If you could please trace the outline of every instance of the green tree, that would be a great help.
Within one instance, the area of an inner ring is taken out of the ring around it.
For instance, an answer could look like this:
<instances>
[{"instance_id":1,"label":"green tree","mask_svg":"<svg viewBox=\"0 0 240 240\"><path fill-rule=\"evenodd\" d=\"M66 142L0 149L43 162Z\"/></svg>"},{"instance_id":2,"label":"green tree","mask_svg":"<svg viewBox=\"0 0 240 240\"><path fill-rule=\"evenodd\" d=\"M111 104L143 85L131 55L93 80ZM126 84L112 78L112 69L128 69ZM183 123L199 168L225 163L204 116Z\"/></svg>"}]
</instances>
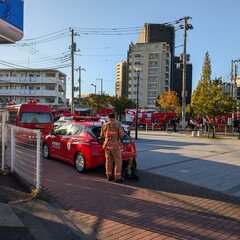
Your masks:
<instances>
[{"instance_id":1,"label":"green tree","mask_svg":"<svg viewBox=\"0 0 240 240\"><path fill-rule=\"evenodd\" d=\"M211 63L210 58L208 52L205 55L202 72L201 80L200 80L196 89L193 93L191 99L191 105L190 107L196 115L202 116L207 116L211 118L213 122L213 125L215 125L215 120L217 116L221 116L227 114L234 109L236 105L234 99L227 94L222 91L222 82L221 78L216 78L213 80L211 80ZM215 136L215 131L213 131L213 139Z\"/></svg>"},{"instance_id":2,"label":"green tree","mask_svg":"<svg viewBox=\"0 0 240 240\"><path fill-rule=\"evenodd\" d=\"M115 97L113 100L112 105L115 110L116 113L119 119L121 119L122 115L126 114L125 113L125 109L135 108L136 106L135 102L134 102L131 100L124 97Z\"/></svg>"},{"instance_id":3,"label":"green tree","mask_svg":"<svg viewBox=\"0 0 240 240\"><path fill-rule=\"evenodd\" d=\"M108 95L99 95L91 94L83 99L82 100L80 106L83 107L87 107L91 108L94 112L98 113L101 109L106 108L112 105L113 97L112 97Z\"/></svg>"},{"instance_id":4,"label":"green tree","mask_svg":"<svg viewBox=\"0 0 240 240\"><path fill-rule=\"evenodd\" d=\"M236 102L230 95L223 92L222 89L222 82L221 78L217 78L209 82L209 88L207 102L208 103L206 107L206 115L211 116L214 121L215 119L215 117L218 116L225 115L232 111L235 108Z\"/></svg>"},{"instance_id":5,"label":"green tree","mask_svg":"<svg viewBox=\"0 0 240 240\"><path fill-rule=\"evenodd\" d=\"M208 96L209 88L209 84L211 80L211 63L210 58L208 52L206 52L202 70L202 74L201 79L198 84L191 97L191 109L193 109L194 113L201 116L205 116L206 114L206 110L208 106L208 104L206 101L209 95Z\"/></svg>"}]
</instances>

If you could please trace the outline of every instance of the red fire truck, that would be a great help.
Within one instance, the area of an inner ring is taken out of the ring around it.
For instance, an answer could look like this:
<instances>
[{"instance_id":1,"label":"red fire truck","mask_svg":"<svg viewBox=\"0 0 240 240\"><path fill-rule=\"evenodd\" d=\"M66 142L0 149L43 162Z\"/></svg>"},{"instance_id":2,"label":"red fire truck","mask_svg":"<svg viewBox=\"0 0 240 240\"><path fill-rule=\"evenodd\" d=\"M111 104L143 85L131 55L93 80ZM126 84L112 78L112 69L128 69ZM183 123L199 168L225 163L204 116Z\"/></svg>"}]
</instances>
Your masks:
<instances>
[{"instance_id":1,"label":"red fire truck","mask_svg":"<svg viewBox=\"0 0 240 240\"><path fill-rule=\"evenodd\" d=\"M39 104L34 100L29 100L28 102L24 104L12 105L8 105L7 107L9 116L8 121L8 123L18 126L26 128L36 129L40 129L43 136L49 134L50 132L53 128L53 124L54 124L52 115L50 107L47 105Z\"/></svg>"},{"instance_id":2,"label":"red fire truck","mask_svg":"<svg viewBox=\"0 0 240 240\"><path fill-rule=\"evenodd\" d=\"M152 124L154 124L154 128L164 128L168 122L169 123L173 118L177 117L175 112L161 112L157 111L154 109L139 109L138 112L138 126L144 127L149 126L147 127L152 127ZM125 112L125 116L126 122L130 123L134 125L135 125L136 113L136 109L126 109Z\"/></svg>"}]
</instances>

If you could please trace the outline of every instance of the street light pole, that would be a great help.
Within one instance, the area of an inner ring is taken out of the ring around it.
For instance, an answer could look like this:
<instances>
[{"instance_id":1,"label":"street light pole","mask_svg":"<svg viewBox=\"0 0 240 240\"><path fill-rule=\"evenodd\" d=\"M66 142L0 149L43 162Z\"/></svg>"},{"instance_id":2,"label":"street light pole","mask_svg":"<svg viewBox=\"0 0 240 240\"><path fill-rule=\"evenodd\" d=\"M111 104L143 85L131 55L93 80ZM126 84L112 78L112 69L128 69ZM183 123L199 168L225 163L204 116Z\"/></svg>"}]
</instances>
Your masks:
<instances>
[{"instance_id":1,"label":"street light pole","mask_svg":"<svg viewBox=\"0 0 240 240\"><path fill-rule=\"evenodd\" d=\"M94 85L95 91L95 96L96 94L96 85L95 84L91 84L93 87Z\"/></svg>"},{"instance_id":2,"label":"street light pole","mask_svg":"<svg viewBox=\"0 0 240 240\"><path fill-rule=\"evenodd\" d=\"M101 82L101 96L103 93L103 79L102 78L98 78L95 80L100 80Z\"/></svg>"},{"instance_id":3,"label":"street light pole","mask_svg":"<svg viewBox=\"0 0 240 240\"><path fill-rule=\"evenodd\" d=\"M138 138L138 107L139 101L138 97L139 93L139 80L140 70L138 69L136 70L137 74L137 86L136 101L136 108L135 123L135 140L139 139Z\"/></svg>"}]
</instances>

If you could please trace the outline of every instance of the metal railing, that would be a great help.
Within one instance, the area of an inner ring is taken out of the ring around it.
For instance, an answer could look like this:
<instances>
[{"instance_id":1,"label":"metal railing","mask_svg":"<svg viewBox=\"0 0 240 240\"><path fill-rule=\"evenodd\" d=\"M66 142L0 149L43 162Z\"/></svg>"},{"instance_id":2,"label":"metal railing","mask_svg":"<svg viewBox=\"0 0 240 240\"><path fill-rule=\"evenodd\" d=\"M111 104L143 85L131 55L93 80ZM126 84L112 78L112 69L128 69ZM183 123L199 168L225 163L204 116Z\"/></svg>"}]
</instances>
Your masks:
<instances>
[{"instance_id":1,"label":"metal railing","mask_svg":"<svg viewBox=\"0 0 240 240\"><path fill-rule=\"evenodd\" d=\"M10 130L11 134L11 144L10 142L11 150L11 171L15 173L23 179L28 183L35 187L37 192L41 189L41 174L42 170L41 157L41 135L40 130L17 127L12 125L9 125Z\"/></svg>"}]
</instances>

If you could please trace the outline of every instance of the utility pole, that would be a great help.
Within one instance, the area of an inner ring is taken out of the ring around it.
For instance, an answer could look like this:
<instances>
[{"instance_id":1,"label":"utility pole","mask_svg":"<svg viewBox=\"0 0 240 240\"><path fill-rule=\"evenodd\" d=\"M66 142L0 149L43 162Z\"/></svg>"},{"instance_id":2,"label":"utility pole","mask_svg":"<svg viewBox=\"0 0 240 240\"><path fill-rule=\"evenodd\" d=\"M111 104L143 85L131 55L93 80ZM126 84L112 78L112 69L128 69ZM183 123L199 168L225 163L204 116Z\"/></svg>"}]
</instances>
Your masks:
<instances>
[{"instance_id":1,"label":"utility pole","mask_svg":"<svg viewBox=\"0 0 240 240\"><path fill-rule=\"evenodd\" d=\"M82 69L80 65L79 68L75 69L78 71L79 71L79 81L78 79L79 83L79 104L80 106L81 96L81 71L86 71L83 67Z\"/></svg>"},{"instance_id":2,"label":"utility pole","mask_svg":"<svg viewBox=\"0 0 240 240\"><path fill-rule=\"evenodd\" d=\"M234 96L233 92L234 92L233 88L234 90L233 82L233 78L234 80L233 75L233 66L234 62L235 61L231 60L231 85L230 94L232 98Z\"/></svg>"},{"instance_id":3,"label":"utility pole","mask_svg":"<svg viewBox=\"0 0 240 240\"><path fill-rule=\"evenodd\" d=\"M239 63L240 61L240 59L236 59L238 60L232 60L231 63L231 86L232 84L231 89L231 95L236 101L237 99L237 84L236 80L237 76L237 67L236 63Z\"/></svg>"},{"instance_id":4,"label":"utility pole","mask_svg":"<svg viewBox=\"0 0 240 240\"><path fill-rule=\"evenodd\" d=\"M136 69L137 77L137 86L136 101L136 108L135 123L135 140L139 139L138 138L138 115L139 101L138 96L139 98L139 83L140 73L140 69Z\"/></svg>"},{"instance_id":5,"label":"utility pole","mask_svg":"<svg viewBox=\"0 0 240 240\"><path fill-rule=\"evenodd\" d=\"M71 84L71 113L74 113L74 53L76 50L76 43L74 41L74 29L70 29L71 31L71 77L72 75Z\"/></svg>"},{"instance_id":6,"label":"utility pole","mask_svg":"<svg viewBox=\"0 0 240 240\"><path fill-rule=\"evenodd\" d=\"M185 128L186 124L186 60L187 62L186 56L187 58L186 49L186 44L187 34L187 30L193 29L193 26L187 22L189 19L193 19L192 18L188 16L180 19L178 20L180 21L184 20L184 25L180 25L180 28L184 29L184 36L183 53L182 57L183 61L183 69L182 86L182 127Z\"/></svg>"}]
</instances>

